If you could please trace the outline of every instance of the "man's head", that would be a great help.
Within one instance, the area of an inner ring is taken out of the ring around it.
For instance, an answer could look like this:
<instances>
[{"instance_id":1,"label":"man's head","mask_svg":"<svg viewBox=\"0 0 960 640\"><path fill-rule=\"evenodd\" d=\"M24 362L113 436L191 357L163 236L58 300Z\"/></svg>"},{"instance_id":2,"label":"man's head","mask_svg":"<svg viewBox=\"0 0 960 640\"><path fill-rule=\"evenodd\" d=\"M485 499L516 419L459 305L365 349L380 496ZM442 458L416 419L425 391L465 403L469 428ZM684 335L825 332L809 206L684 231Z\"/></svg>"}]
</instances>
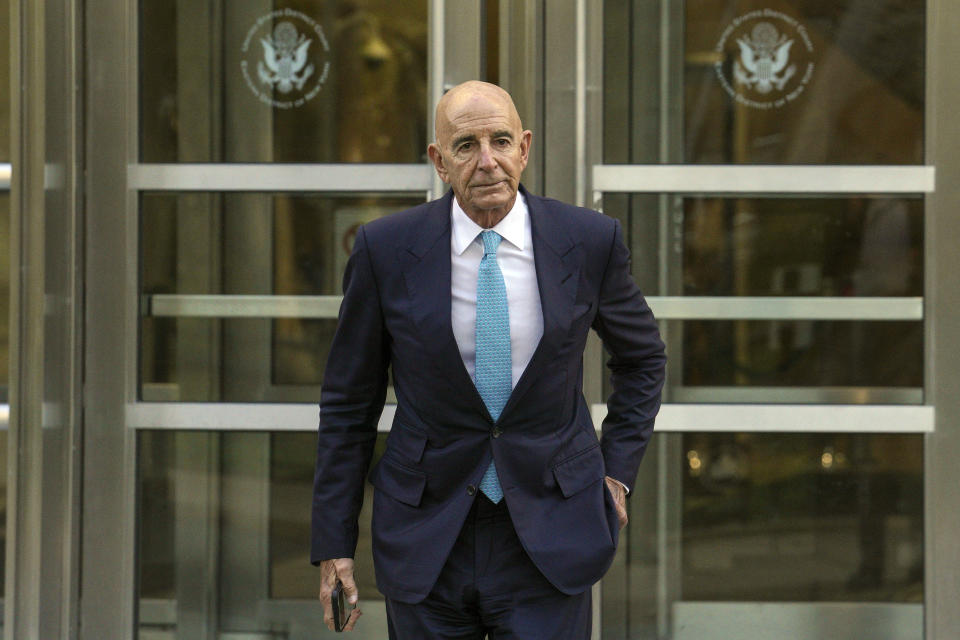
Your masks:
<instances>
[{"instance_id":1,"label":"man's head","mask_svg":"<svg viewBox=\"0 0 960 640\"><path fill-rule=\"evenodd\" d=\"M485 228L492 227L510 211L516 198L520 177L527 163L532 134L529 130L523 130L518 113L509 94L496 85L470 80L451 89L439 101L436 112L436 141L428 146L428 153L441 179L450 184L461 207L472 219Z\"/></svg>"}]
</instances>

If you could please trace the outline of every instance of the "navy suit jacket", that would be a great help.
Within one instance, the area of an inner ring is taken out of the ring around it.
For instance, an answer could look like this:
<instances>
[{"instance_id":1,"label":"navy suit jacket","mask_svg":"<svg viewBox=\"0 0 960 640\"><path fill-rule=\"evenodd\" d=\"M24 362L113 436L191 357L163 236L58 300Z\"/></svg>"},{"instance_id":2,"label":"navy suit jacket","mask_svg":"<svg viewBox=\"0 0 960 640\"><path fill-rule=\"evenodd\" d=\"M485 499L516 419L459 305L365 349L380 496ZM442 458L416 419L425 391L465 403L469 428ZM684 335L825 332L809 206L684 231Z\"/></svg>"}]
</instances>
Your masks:
<instances>
[{"instance_id":1,"label":"navy suit jacket","mask_svg":"<svg viewBox=\"0 0 960 640\"><path fill-rule=\"evenodd\" d=\"M372 535L376 582L382 594L403 602L419 602L430 592L467 516L484 470L494 458L512 521L525 550L544 576L559 590L570 595L586 590L606 572L615 554L619 528L613 501L603 479L606 474L637 490L636 475L659 408L666 359L655 320L629 272L629 257L618 221L598 213L524 192L531 221L535 263L543 312L544 335L497 422L493 422L463 363L451 326L451 191L440 199L369 223L360 229L344 278L344 296L322 388L317 460L312 509L312 561L354 556L358 534L357 522L391 367L398 408L381 458L368 475L374 489ZM613 389L599 442L582 391L582 355L590 327L600 335L608 352Z\"/></svg>"}]
</instances>

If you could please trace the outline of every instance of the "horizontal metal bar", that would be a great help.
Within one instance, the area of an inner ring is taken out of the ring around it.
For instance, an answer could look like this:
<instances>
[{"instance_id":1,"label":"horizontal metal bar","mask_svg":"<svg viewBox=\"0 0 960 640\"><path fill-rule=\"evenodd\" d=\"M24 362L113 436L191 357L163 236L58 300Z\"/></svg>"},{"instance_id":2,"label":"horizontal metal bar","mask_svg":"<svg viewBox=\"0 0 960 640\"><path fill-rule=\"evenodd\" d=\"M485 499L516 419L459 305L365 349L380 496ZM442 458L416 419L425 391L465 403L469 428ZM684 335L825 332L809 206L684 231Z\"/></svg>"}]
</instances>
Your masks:
<instances>
[{"instance_id":1,"label":"horizontal metal bar","mask_svg":"<svg viewBox=\"0 0 960 640\"><path fill-rule=\"evenodd\" d=\"M12 165L9 163L0 163L0 191L9 190L11 186L12 170Z\"/></svg>"},{"instance_id":2,"label":"horizontal metal bar","mask_svg":"<svg viewBox=\"0 0 960 640\"><path fill-rule=\"evenodd\" d=\"M146 297L145 314L149 316L162 317L219 317L272 318L287 317L310 318L337 318L342 296L200 295L176 295L160 294Z\"/></svg>"},{"instance_id":3,"label":"horizontal metal bar","mask_svg":"<svg viewBox=\"0 0 960 640\"><path fill-rule=\"evenodd\" d=\"M647 299L656 316L663 320L726 320L733 319L756 320L923 320L923 299L919 297L890 298L826 297L678 297L651 297ZM150 316L195 317L265 317L337 318L341 296L272 296L155 294L146 296L143 313Z\"/></svg>"},{"instance_id":4,"label":"horizontal metal bar","mask_svg":"<svg viewBox=\"0 0 960 640\"><path fill-rule=\"evenodd\" d=\"M676 601L672 604L673 616L674 640L728 639L751 640L774 638L789 638L793 640L816 640L827 636L834 640L921 640L924 634L923 603L861 602L704 602ZM718 544L718 549L726 549Z\"/></svg>"},{"instance_id":5,"label":"horizontal metal bar","mask_svg":"<svg viewBox=\"0 0 960 640\"><path fill-rule=\"evenodd\" d=\"M933 431L933 406L851 405L777 405L743 404L716 405L664 404L657 420L656 431L677 432L827 432L924 433ZM316 404L218 403L136 403L126 406L127 427L141 429L271 431L312 431L317 428L318 409ZM396 405L387 405L379 419L378 431L389 432L396 410ZM606 413L606 405L598 404L591 407L594 424L599 427Z\"/></svg>"},{"instance_id":6,"label":"horizontal metal bar","mask_svg":"<svg viewBox=\"0 0 960 640\"><path fill-rule=\"evenodd\" d=\"M594 165L593 170L592 189L601 192L675 193L739 193L754 194L777 193L810 193L827 194L842 193L875 194L927 193L935 190L935 168L931 166L902 166L792 165L769 166L745 165Z\"/></svg>"},{"instance_id":7,"label":"horizontal metal bar","mask_svg":"<svg viewBox=\"0 0 960 640\"><path fill-rule=\"evenodd\" d=\"M317 404L289 403L136 403L127 405L126 411L127 427L139 429L262 431L315 431L318 426L319 409ZM378 431L389 432L396 410L396 405L386 405L378 423Z\"/></svg>"},{"instance_id":8,"label":"horizontal metal bar","mask_svg":"<svg viewBox=\"0 0 960 640\"><path fill-rule=\"evenodd\" d=\"M923 388L903 387L791 387L717 386L675 386L670 387L670 400L676 403L749 403L772 404L843 404L918 405L924 402Z\"/></svg>"},{"instance_id":9,"label":"horizontal metal bar","mask_svg":"<svg viewBox=\"0 0 960 640\"><path fill-rule=\"evenodd\" d=\"M180 164L134 164L127 167L128 188L136 190L165 191L234 191L257 192L290 191L319 192L427 192L432 186L433 167L426 164L223 164L184 163Z\"/></svg>"},{"instance_id":10,"label":"horizontal metal bar","mask_svg":"<svg viewBox=\"0 0 960 640\"><path fill-rule=\"evenodd\" d=\"M662 319L688 320L703 319L717 320L728 319L763 320L923 320L923 297L917 297L700 297L668 296L664 297L651 297L647 299L656 316Z\"/></svg>"},{"instance_id":11,"label":"horizontal metal bar","mask_svg":"<svg viewBox=\"0 0 960 640\"><path fill-rule=\"evenodd\" d=\"M664 404L656 421L656 430L664 432L801 432L925 433L934 431L934 410L932 406L863 405L715 404ZM594 423L599 427L606 414L606 404L595 404L591 408Z\"/></svg>"}]
</instances>

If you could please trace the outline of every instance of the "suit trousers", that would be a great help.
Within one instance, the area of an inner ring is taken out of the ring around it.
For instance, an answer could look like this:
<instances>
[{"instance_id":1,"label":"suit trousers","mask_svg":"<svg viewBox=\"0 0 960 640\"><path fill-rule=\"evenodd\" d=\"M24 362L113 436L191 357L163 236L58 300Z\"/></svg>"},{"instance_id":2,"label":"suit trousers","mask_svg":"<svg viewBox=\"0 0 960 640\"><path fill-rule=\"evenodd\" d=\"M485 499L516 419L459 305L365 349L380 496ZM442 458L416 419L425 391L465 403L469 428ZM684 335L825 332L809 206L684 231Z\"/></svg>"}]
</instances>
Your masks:
<instances>
[{"instance_id":1,"label":"suit trousers","mask_svg":"<svg viewBox=\"0 0 960 640\"><path fill-rule=\"evenodd\" d=\"M517 536L504 499L495 505L479 491L473 506L435 585L424 601L413 605L386 598L389 634L391 640L538 640L589 640L592 626L590 590L571 596L564 594L550 584L529 558Z\"/></svg>"}]
</instances>

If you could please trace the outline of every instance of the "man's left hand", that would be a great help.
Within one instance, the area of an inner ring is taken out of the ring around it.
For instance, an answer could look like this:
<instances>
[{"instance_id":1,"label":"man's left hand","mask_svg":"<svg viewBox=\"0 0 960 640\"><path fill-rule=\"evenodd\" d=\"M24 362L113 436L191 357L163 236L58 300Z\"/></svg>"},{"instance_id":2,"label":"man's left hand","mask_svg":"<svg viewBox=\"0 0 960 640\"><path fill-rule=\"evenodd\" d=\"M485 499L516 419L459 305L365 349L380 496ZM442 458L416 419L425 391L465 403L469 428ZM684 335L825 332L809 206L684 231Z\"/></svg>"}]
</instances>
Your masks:
<instances>
[{"instance_id":1,"label":"man's left hand","mask_svg":"<svg viewBox=\"0 0 960 640\"><path fill-rule=\"evenodd\" d=\"M624 486L612 478L608 476L605 479L607 487L612 495L617 513L619 524L621 529L628 523L628 519L625 502L626 502L626 492Z\"/></svg>"}]
</instances>

